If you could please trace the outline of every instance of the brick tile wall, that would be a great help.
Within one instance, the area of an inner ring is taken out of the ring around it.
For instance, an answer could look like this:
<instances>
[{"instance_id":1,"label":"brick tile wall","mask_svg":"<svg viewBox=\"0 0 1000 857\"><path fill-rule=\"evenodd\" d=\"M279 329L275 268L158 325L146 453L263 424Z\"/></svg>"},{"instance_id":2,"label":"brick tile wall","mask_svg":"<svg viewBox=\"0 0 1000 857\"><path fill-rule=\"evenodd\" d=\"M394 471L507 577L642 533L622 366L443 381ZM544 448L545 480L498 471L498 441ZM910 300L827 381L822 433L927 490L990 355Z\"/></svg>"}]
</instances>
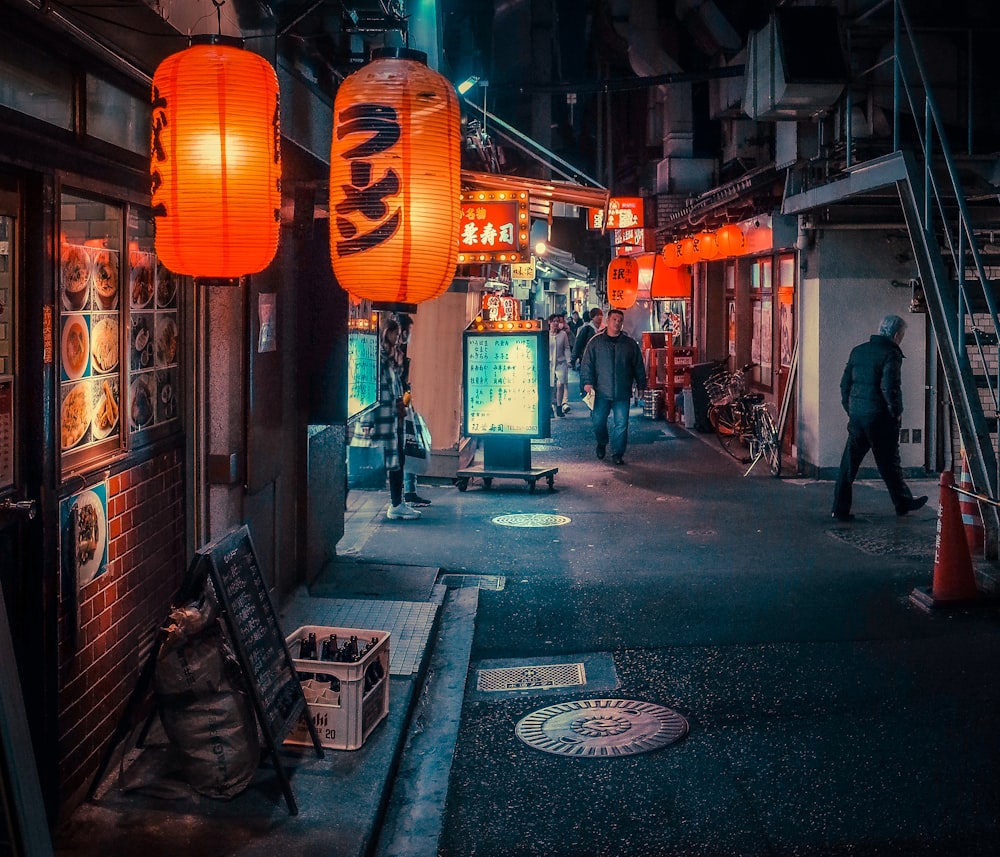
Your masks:
<instances>
[{"instance_id":1,"label":"brick tile wall","mask_svg":"<svg viewBox=\"0 0 1000 857\"><path fill-rule=\"evenodd\" d=\"M60 619L60 768L61 772L60 805L72 808L84 796L110 740L148 652L154 630L163 622L186 568L185 545L183 454L179 449L160 454L108 479L108 569L79 592L79 626L74 644L72 616L64 612Z\"/></svg>"}]
</instances>

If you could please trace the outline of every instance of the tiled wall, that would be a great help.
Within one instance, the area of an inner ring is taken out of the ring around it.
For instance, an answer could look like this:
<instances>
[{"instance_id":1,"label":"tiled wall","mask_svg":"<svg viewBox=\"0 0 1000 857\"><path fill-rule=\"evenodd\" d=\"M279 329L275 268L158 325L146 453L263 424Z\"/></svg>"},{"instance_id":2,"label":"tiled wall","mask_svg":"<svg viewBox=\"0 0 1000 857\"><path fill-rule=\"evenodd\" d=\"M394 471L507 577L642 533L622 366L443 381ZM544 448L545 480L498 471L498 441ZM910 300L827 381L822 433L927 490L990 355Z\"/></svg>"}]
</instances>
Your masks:
<instances>
[{"instance_id":1,"label":"tiled wall","mask_svg":"<svg viewBox=\"0 0 1000 857\"><path fill-rule=\"evenodd\" d=\"M165 452L108 479L108 569L79 591L78 624L72 620L73 599L65 597L60 622L61 669L60 676L61 788L60 803L76 802L87 790L145 662L156 629L162 624L186 568L184 510L183 454L180 449Z\"/></svg>"}]
</instances>

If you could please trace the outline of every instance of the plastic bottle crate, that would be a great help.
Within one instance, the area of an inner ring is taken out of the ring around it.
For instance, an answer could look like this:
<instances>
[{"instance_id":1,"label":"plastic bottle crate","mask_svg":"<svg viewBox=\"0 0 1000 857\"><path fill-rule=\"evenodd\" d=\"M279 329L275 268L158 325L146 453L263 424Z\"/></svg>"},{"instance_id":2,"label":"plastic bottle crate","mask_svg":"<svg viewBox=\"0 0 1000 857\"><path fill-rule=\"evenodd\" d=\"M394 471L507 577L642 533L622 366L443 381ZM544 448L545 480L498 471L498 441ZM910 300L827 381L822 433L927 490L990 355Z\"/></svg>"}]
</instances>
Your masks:
<instances>
[{"instance_id":1,"label":"plastic bottle crate","mask_svg":"<svg viewBox=\"0 0 1000 857\"><path fill-rule=\"evenodd\" d=\"M361 747L371 732L388 714L390 635L389 631L309 625L301 627L285 638L298 673L332 677L339 682L339 691L333 689L337 683L313 679L301 681L307 704L307 712L312 718L323 748L353 750ZM375 637L379 642L357 662L346 663L296 658L300 640L307 638L310 632L315 633L319 645L332 634L336 634L341 645L354 634L362 646ZM313 746L304 715L287 736L284 743ZM373 666L381 669L381 676L365 691L365 675Z\"/></svg>"}]
</instances>

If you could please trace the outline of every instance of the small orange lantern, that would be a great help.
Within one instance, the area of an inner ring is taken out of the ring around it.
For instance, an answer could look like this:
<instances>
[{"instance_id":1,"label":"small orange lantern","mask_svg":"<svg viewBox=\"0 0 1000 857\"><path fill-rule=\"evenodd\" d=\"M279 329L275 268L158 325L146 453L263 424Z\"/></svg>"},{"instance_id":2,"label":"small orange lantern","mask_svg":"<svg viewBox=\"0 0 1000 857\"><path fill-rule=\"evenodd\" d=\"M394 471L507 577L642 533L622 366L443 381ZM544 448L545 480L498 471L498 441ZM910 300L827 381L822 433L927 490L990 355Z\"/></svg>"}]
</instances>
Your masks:
<instances>
[{"instance_id":1,"label":"small orange lantern","mask_svg":"<svg viewBox=\"0 0 1000 857\"><path fill-rule=\"evenodd\" d=\"M635 258L628 256L614 258L609 265L607 276L607 286L608 300L611 307L624 310L629 308L635 304L638 288L639 266Z\"/></svg>"},{"instance_id":2,"label":"small orange lantern","mask_svg":"<svg viewBox=\"0 0 1000 857\"><path fill-rule=\"evenodd\" d=\"M666 244L661 251L661 257L669 267L677 267L683 264L681 253L681 245L679 240L676 240Z\"/></svg>"},{"instance_id":3,"label":"small orange lantern","mask_svg":"<svg viewBox=\"0 0 1000 857\"><path fill-rule=\"evenodd\" d=\"M460 219L460 112L455 89L446 78L426 66L426 54L403 48L390 48L375 52L373 61L344 79L337 92L334 108L334 127L330 164L331 263L342 289L379 303L414 304L437 297L451 285L457 263Z\"/></svg>"},{"instance_id":4,"label":"small orange lantern","mask_svg":"<svg viewBox=\"0 0 1000 857\"><path fill-rule=\"evenodd\" d=\"M693 238L696 257L701 260L710 260L716 258L719 252L715 232L703 231L696 234Z\"/></svg>"},{"instance_id":5,"label":"small orange lantern","mask_svg":"<svg viewBox=\"0 0 1000 857\"><path fill-rule=\"evenodd\" d=\"M660 257L654 266L650 292L651 299L674 299L689 298L691 294L691 276L688 268L679 266L675 267L668 266Z\"/></svg>"},{"instance_id":6,"label":"small orange lantern","mask_svg":"<svg viewBox=\"0 0 1000 857\"><path fill-rule=\"evenodd\" d=\"M214 278L234 278L262 270L271 262L278 247L281 169L278 80L273 69L263 57L242 49L243 40L224 36L194 36L191 47L165 59L156 70L152 84L151 180L153 212L156 220L155 249L162 264L175 273Z\"/></svg>"},{"instance_id":7,"label":"small orange lantern","mask_svg":"<svg viewBox=\"0 0 1000 857\"><path fill-rule=\"evenodd\" d=\"M735 224L726 224L716 232L716 240L720 256L729 257L741 255L746 252L746 239L742 230Z\"/></svg>"}]
</instances>

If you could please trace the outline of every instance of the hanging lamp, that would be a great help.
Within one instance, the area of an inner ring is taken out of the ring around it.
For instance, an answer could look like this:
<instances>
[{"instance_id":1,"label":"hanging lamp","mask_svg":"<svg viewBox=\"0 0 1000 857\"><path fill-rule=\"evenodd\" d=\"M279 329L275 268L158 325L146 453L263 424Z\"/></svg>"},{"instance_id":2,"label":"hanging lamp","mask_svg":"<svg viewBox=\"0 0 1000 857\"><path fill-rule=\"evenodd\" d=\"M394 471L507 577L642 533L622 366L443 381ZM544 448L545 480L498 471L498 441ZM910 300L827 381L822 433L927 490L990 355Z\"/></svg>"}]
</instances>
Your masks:
<instances>
[{"instance_id":1,"label":"hanging lamp","mask_svg":"<svg viewBox=\"0 0 1000 857\"><path fill-rule=\"evenodd\" d=\"M717 257L719 253L715 232L705 230L700 232L693 236L694 250L695 255L698 260L711 260Z\"/></svg>"},{"instance_id":2,"label":"hanging lamp","mask_svg":"<svg viewBox=\"0 0 1000 857\"><path fill-rule=\"evenodd\" d=\"M426 53L401 48L388 48L376 52L371 62L343 80L336 94L330 164L330 249L332 266L340 286L351 295L390 305L413 305L437 297L451 285L457 263L460 216L460 110L454 88L446 78L426 66Z\"/></svg>"},{"instance_id":3,"label":"hanging lamp","mask_svg":"<svg viewBox=\"0 0 1000 857\"><path fill-rule=\"evenodd\" d=\"M723 226L716 232L716 241L719 251L719 255L723 257L728 257L739 256L746 252L746 239L744 234L740 227L735 224L730 223Z\"/></svg>"},{"instance_id":4,"label":"hanging lamp","mask_svg":"<svg viewBox=\"0 0 1000 857\"><path fill-rule=\"evenodd\" d=\"M273 69L264 58L244 49L242 39L215 35L193 37L191 47L167 57L157 68L152 81L151 179L156 251L160 261L174 273L209 278L234 278L261 271L273 260L277 248L280 218L281 172L278 80Z\"/></svg>"}]
</instances>

